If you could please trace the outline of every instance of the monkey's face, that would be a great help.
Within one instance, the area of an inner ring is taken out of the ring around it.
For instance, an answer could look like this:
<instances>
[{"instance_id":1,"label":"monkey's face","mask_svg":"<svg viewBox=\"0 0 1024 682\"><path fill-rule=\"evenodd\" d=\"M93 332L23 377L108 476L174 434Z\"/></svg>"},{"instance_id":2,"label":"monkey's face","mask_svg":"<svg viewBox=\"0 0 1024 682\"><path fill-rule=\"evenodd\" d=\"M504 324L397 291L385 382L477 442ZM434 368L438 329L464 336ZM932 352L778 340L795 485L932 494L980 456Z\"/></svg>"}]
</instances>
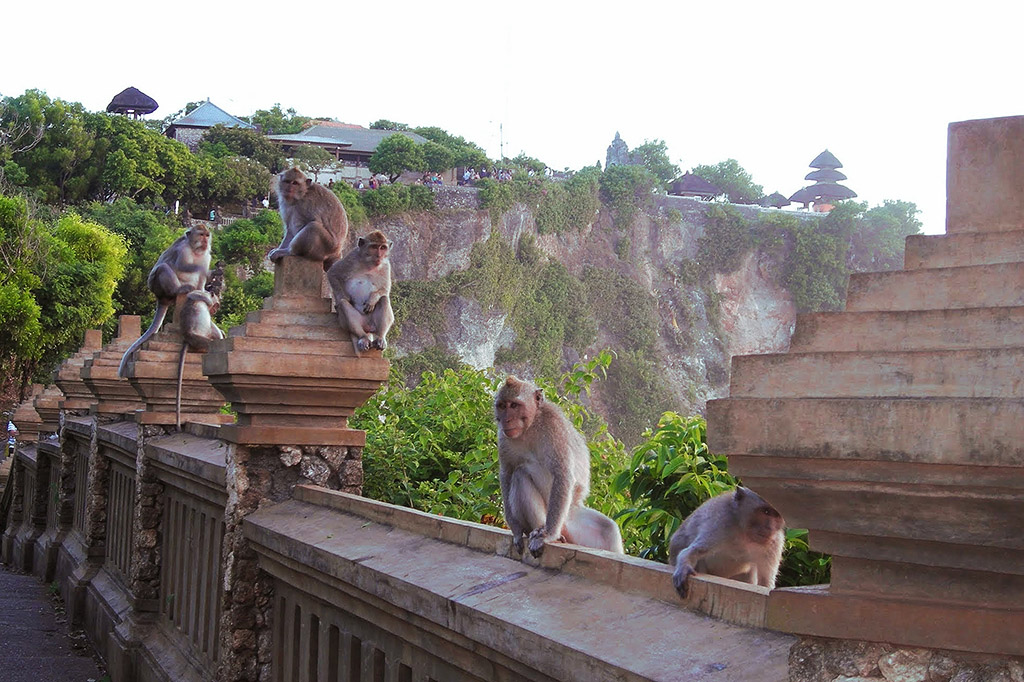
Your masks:
<instances>
[{"instance_id":1,"label":"monkey's face","mask_svg":"<svg viewBox=\"0 0 1024 682\"><path fill-rule=\"evenodd\" d=\"M508 390L507 384L499 393L495 403L495 414L501 431L506 438L516 439L522 436L530 427L536 415L540 399L540 390L533 393L526 391L513 392Z\"/></svg>"},{"instance_id":2,"label":"monkey's face","mask_svg":"<svg viewBox=\"0 0 1024 682\"><path fill-rule=\"evenodd\" d=\"M764 504L755 509L748 520L747 531L751 540L762 543L769 541L786 525L782 516L775 508L768 504Z\"/></svg>"},{"instance_id":3,"label":"monkey's face","mask_svg":"<svg viewBox=\"0 0 1024 682\"><path fill-rule=\"evenodd\" d=\"M370 242L365 245L364 250L364 255L365 261L373 267L378 267L387 259L389 251L389 245L387 242L379 243Z\"/></svg>"},{"instance_id":4,"label":"monkey's face","mask_svg":"<svg viewBox=\"0 0 1024 682\"><path fill-rule=\"evenodd\" d=\"M188 235L188 239L190 247L194 252L199 253L205 252L209 248L210 234L208 230L201 227L194 227L189 230Z\"/></svg>"},{"instance_id":5,"label":"monkey's face","mask_svg":"<svg viewBox=\"0 0 1024 682\"><path fill-rule=\"evenodd\" d=\"M308 180L300 173L289 170L282 174L279 178L279 182L278 186L279 196L284 202L291 203L302 198L306 193L308 186Z\"/></svg>"}]
</instances>

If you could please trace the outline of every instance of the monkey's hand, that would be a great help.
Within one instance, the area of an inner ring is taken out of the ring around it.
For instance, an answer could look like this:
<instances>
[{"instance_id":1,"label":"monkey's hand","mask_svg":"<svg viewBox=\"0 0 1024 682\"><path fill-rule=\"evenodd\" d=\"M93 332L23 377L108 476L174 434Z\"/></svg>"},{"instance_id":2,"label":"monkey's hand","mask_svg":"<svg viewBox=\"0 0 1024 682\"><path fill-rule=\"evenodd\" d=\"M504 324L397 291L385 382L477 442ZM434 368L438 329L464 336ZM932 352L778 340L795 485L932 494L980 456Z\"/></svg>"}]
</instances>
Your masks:
<instances>
[{"instance_id":1,"label":"monkey's hand","mask_svg":"<svg viewBox=\"0 0 1024 682\"><path fill-rule=\"evenodd\" d=\"M372 294L367 300L364 305L363 309L363 313L367 315L371 314L376 306L377 303L381 298L379 294Z\"/></svg>"},{"instance_id":2,"label":"monkey's hand","mask_svg":"<svg viewBox=\"0 0 1024 682\"><path fill-rule=\"evenodd\" d=\"M531 554L536 558L538 558L542 555L547 537L547 531L543 526L531 531L529 538L529 549Z\"/></svg>"},{"instance_id":3,"label":"monkey's hand","mask_svg":"<svg viewBox=\"0 0 1024 682\"><path fill-rule=\"evenodd\" d=\"M680 564L677 568L673 575L673 584L677 592L683 599L687 598L688 592L688 588L687 579L695 572L693 568L686 564Z\"/></svg>"}]
</instances>

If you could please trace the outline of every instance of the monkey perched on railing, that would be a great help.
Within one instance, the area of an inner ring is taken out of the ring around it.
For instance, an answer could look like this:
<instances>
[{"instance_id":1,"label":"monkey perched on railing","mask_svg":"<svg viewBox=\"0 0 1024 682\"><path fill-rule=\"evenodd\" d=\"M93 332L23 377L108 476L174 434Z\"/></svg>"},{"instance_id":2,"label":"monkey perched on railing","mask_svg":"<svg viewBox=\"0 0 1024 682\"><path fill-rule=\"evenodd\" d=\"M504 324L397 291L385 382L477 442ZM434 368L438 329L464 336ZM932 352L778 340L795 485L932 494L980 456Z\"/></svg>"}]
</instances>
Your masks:
<instances>
[{"instance_id":1,"label":"monkey perched on railing","mask_svg":"<svg viewBox=\"0 0 1024 682\"><path fill-rule=\"evenodd\" d=\"M350 334L356 354L374 348L382 350L387 348L387 334L395 320L390 301L391 277L389 254L391 244L382 232L375 231L357 240L357 246L329 269L327 275L332 290L340 326Z\"/></svg>"},{"instance_id":2,"label":"monkey perched on railing","mask_svg":"<svg viewBox=\"0 0 1024 682\"><path fill-rule=\"evenodd\" d=\"M495 413L498 424L499 473L505 520L512 533L514 546L522 554L524 550L524 535L528 535L528 549L535 558L541 556L546 542L563 539L570 543L622 553L623 547L619 528L613 520L601 513L584 505L590 486L590 455L585 439L557 406L546 401L541 390L531 383L509 375L495 396Z\"/></svg>"},{"instance_id":3,"label":"monkey perched on railing","mask_svg":"<svg viewBox=\"0 0 1024 682\"><path fill-rule=\"evenodd\" d=\"M284 228L284 234L281 244L269 253L269 259L275 263L285 256L291 255L322 262L325 270L340 258L344 241L348 231L348 219L344 207L334 193L305 176L298 168L292 168L281 173L278 177L277 195Z\"/></svg>"},{"instance_id":4,"label":"monkey perched on railing","mask_svg":"<svg viewBox=\"0 0 1024 682\"><path fill-rule=\"evenodd\" d=\"M680 596L685 598L688 592L687 579L695 572L706 573L771 588L775 585L784 546L784 519L778 511L756 493L744 487L738 487L733 491L728 491L706 501L689 515L671 538L669 550L669 565L675 566L672 582Z\"/></svg>"},{"instance_id":5,"label":"monkey perched on railing","mask_svg":"<svg viewBox=\"0 0 1024 682\"><path fill-rule=\"evenodd\" d=\"M139 348L160 329L169 308L174 303L177 296L195 290L202 291L206 285L210 263L210 232L204 225L195 225L189 229L161 254L149 274L147 283L157 300L157 305L151 325L125 352L119 365L118 376L124 378L128 362Z\"/></svg>"}]
</instances>

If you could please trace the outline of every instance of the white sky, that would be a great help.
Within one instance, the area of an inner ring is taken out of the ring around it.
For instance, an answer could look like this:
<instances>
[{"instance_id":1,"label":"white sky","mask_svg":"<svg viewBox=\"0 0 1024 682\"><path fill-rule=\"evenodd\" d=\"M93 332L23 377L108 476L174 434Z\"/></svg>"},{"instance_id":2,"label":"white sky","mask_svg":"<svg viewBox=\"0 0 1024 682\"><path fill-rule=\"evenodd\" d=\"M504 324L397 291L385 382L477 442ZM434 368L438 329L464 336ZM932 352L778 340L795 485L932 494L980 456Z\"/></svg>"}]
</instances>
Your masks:
<instances>
[{"instance_id":1,"label":"white sky","mask_svg":"<svg viewBox=\"0 0 1024 682\"><path fill-rule=\"evenodd\" d=\"M415 125L435 125L482 145L493 159L499 155L499 124L507 157L523 151L557 169L601 163L617 130L631 148L661 138L682 170L735 157L767 194L777 190L788 196L807 183L808 163L826 147L842 161L847 185L872 206L890 198L916 202L928 233L944 232L946 127L951 121L1024 114L1020 43L1024 4L1017 2L741 2L734 0L616 3L537 1L414 2L234 3L187 0L168 3L61 0L45 3L20 2L4 10L5 30L0 95L17 95L32 87L99 111L124 87L135 86L161 103L151 118L163 118L190 102L207 98L239 117L279 103L302 114L367 125L380 117Z\"/></svg>"}]
</instances>

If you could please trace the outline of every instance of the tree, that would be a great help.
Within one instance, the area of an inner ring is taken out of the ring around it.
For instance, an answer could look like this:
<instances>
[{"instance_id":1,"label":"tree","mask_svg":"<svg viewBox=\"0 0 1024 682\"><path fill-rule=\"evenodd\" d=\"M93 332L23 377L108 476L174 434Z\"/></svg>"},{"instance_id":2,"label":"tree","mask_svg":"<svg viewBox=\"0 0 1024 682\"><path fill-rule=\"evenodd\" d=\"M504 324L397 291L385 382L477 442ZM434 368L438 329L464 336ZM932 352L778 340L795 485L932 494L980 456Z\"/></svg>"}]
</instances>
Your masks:
<instances>
[{"instance_id":1,"label":"tree","mask_svg":"<svg viewBox=\"0 0 1024 682\"><path fill-rule=\"evenodd\" d=\"M425 163L426 169L433 172L440 173L454 167L454 154L448 149L434 142L428 140L421 147Z\"/></svg>"},{"instance_id":2,"label":"tree","mask_svg":"<svg viewBox=\"0 0 1024 682\"><path fill-rule=\"evenodd\" d=\"M528 156L524 153L521 153L509 161L512 166L526 172L533 171L535 175L543 175L548 165L535 158Z\"/></svg>"},{"instance_id":3,"label":"tree","mask_svg":"<svg viewBox=\"0 0 1024 682\"><path fill-rule=\"evenodd\" d=\"M386 175L392 183L405 171L421 171L426 169L426 162L421 146L407 136L397 133L389 136L380 142L370 159L368 165L372 173L380 173Z\"/></svg>"},{"instance_id":4,"label":"tree","mask_svg":"<svg viewBox=\"0 0 1024 682\"><path fill-rule=\"evenodd\" d=\"M301 169L311 171L314 176L314 181L318 179L319 172L323 171L336 163L336 159L333 154L322 148L315 145L306 144L298 146L293 152L292 159Z\"/></svg>"},{"instance_id":5,"label":"tree","mask_svg":"<svg viewBox=\"0 0 1024 682\"><path fill-rule=\"evenodd\" d=\"M122 276L127 251L123 240L102 226L82 220L76 213L67 213L54 223L46 225L31 216L26 201L19 197L0 196L0 232L3 236L0 251L6 266L0 274L0 377L4 395L22 387L33 379L45 377L56 363L79 344L86 329L101 324L113 314L112 296L116 281Z\"/></svg>"},{"instance_id":6,"label":"tree","mask_svg":"<svg viewBox=\"0 0 1024 682\"><path fill-rule=\"evenodd\" d=\"M255 125L265 134L295 134L300 132L311 122L311 118L298 115L293 107L283 112L280 104L276 103L270 110L257 110L250 118L250 122Z\"/></svg>"},{"instance_id":7,"label":"tree","mask_svg":"<svg viewBox=\"0 0 1024 682\"><path fill-rule=\"evenodd\" d=\"M913 202L894 200L885 200L882 205L867 210L852 237L851 266L856 271L872 271L897 269L902 268L906 237L920 232L922 224L917 217L919 210Z\"/></svg>"},{"instance_id":8,"label":"tree","mask_svg":"<svg viewBox=\"0 0 1024 682\"><path fill-rule=\"evenodd\" d=\"M646 141L632 151L633 157L659 179L665 188L680 175L679 167L669 161L667 146L664 140Z\"/></svg>"},{"instance_id":9,"label":"tree","mask_svg":"<svg viewBox=\"0 0 1024 682\"><path fill-rule=\"evenodd\" d=\"M407 124L399 123L385 119L380 119L370 124L370 129L397 131L399 132L404 131L408 131L411 129Z\"/></svg>"},{"instance_id":10,"label":"tree","mask_svg":"<svg viewBox=\"0 0 1024 682\"><path fill-rule=\"evenodd\" d=\"M222 125L217 125L208 130L200 145L200 149L215 145L222 145L229 153L250 158L260 163L272 173L277 173L283 170L285 164L284 155L280 147L257 130L237 127L229 127Z\"/></svg>"},{"instance_id":11,"label":"tree","mask_svg":"<svg viewBox=\"0 0 1024 682\"><path fill-rule=\"evenodd\" d=\"M162 119L160 129L161 131L177 120L188 115L205 102L200 101L189 102L181 109Z\"/></svg>"},{"instance_id":12,"label":"tree","mask_svg":"<svg viewBox=\"0 0 1024 682\"><path fill-rule=\"evenodd\" d=\"M453 154L453 167L470 167L479 168L487 166L491 163L483 149L474 143L467 141L460 136L454 136L439 127L428 126L413 128L414 132L429 140L449 149Z\"/></svg>"},{"instance_id":13,"label":"tree","mask_svg":"<svg viewBox=\"0 0 1024 682\"><path fill-rule=\"evenodd\" d=\"M251 274L261 272L264 259L273 247L280 242L283 235L282 221L278 213L264 208L253 219L239 219L224 228L213 242L214 260L223 260L228 264L243 264Z\"/></svg>"},{"instance_id":14,"label":"tree","mask_svg":"<svg viewBox=\"0 0 1024 682\"><path fill-rule=\"evenodd\" d=\"M739 204L750 204L757 203L763 195L763 187L754 183L751 175L739 165L735 159L728 159L713 166L701 165L694 167L691 172L718 187L729 202Z\"/></svg>"}]
</instances>

